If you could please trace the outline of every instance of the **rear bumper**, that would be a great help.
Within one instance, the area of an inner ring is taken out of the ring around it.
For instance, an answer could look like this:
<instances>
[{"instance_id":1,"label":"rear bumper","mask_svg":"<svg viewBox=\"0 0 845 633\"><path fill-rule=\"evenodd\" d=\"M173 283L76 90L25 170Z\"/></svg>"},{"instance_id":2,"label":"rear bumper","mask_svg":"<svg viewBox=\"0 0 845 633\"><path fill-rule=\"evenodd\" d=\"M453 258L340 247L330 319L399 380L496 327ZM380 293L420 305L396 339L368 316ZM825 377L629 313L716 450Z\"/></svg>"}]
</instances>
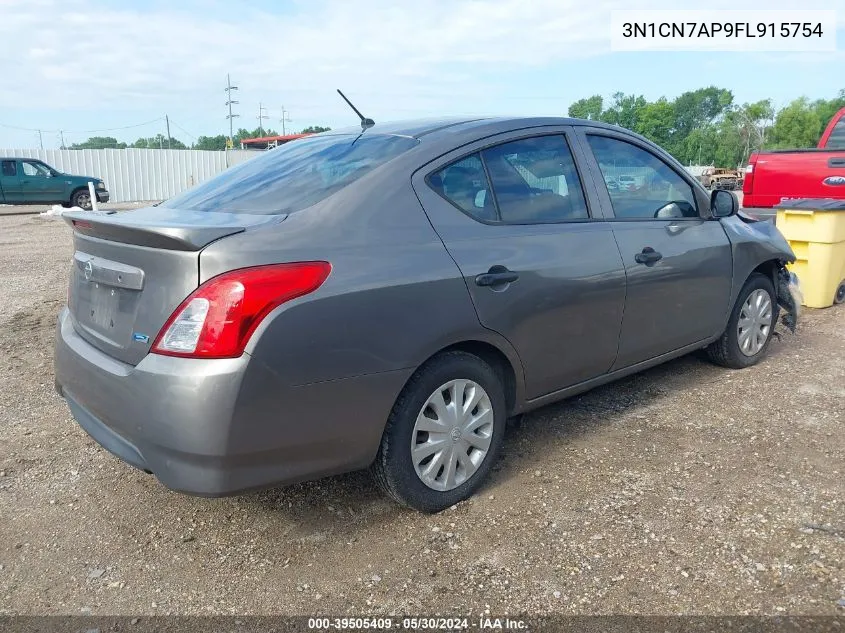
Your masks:
<instances>
[{"instance_id":1,"label":"rear bumper","mask_svg":"<svg viewBox=\"0 0 845 633\"><path fill-rule=\"evenodd\" d=\"M260 362L247 355L233 359L204 360L148 355L136 366L121 363L99 351L78 335L66 308L59 315L55 347L55 388L66 399L72 414L83 429L103 447L130 465L153 473L166 487L193 495L216 497L274 485L296 482L366 467L375 456L387 416L408 372L392 372L293 387L281 385L277 377Z\"/></svg>"}]
</instances>

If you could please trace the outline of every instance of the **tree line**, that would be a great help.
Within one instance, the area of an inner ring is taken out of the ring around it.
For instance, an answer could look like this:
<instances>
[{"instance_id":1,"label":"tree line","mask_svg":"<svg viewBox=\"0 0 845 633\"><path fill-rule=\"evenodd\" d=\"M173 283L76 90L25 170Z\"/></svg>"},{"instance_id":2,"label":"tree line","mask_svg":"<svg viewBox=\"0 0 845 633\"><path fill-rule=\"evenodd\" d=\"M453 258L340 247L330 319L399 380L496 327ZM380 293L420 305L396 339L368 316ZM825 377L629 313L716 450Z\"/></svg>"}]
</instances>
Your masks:
<instances>
[{"instance_id":1,"label":"tree line","mask_svg":"<svg viewBox=\"0 0 845 633\"><path fill-rule=\"evenodd\" d=\"M840 90L835 98L810 100L805 97L796 99L776 112L771 99L742 104L736 103L730 90L711 86L682 94L673 100L663 97L649 102L643 96L616 92L608 104L598 95L578 100L569 107L568 116L594 120L621 126L639 133L666 149L682 163L734 168L745 164L751 152L761 149L806 148L815 146L829 121L839 108L845 107L845 89Z\"/></svg>"},{"instance_id":2,"label":"tree line","mask_svg":"<svg viewBox=\"0 0 845 633\"><path fill-rule=\"evenodd\" d=\"M684 164L702 164L733 168L744 165L750 153L758 149L803 148L815 146L829 120L839 108L845 107L845 89L840 90L834 98L810 100L804 96L776 111L771 99L739 104L730 90L710 86L681 94L672 101L665 97L649 102L644 96L616 92L606 104L602 96L596 95L576 101L568 109L568 116L605 122L632 130L648 138L664 148ZM130 144L111 137L93 137L83 142L70 145L68 149L137 148L157 148L223 150L226 146L227 135L200 136L189 146L174 137L167 139L162 133L154 137L142 138ZM249 130L240 128L234 136L234 146L238 147L241 139L277 135L273 129ZM309 126L302 133L329 131L329 127Z\"/></svg>"},{"instance_id":3,"label":"tree line","mask_svg":"<svg viewBox=\"0 0 845 633\"><path fill-rule=\"evenodd\" d=\"M187 149L210 150L225 150L228 136L223 134L212 136L200 136L191 145L187 145L172 135L169 140L164 134L159 133L155 137L141 138L132 143L122 142L113 137L96 136L88 138L86 141L72 144L61 149L124 149L131 148L154 149ZM248 130L244 128L239 128L233 138L234 147L238 148L241 140L263 136L278 136L278 132L272 129L260 129ZM328 131L332 128L320 126L310 126L303 129L300 133L316 133Z\"/></svg>"}]
</instances>

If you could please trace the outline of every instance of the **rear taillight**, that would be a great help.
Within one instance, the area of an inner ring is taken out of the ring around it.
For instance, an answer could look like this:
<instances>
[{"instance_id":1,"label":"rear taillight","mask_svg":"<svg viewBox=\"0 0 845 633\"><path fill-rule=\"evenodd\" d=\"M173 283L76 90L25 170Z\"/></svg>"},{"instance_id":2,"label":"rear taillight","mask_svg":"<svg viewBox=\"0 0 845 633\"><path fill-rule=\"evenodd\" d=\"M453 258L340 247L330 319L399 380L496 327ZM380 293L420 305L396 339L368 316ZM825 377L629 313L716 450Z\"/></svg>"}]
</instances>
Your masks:
<instances>
[{"instance_id":1,"label":"rear taillight","mask_svg":"<svg viewBox=\"0 0 845 633\"><path fill-rule=\"evenodd\" d=\"M312 292L321 286L332 270L328 262L302 262L248 268L231 271L208 280L184 300L165 324L152 346L152 352L164 355L200 358L227 358L241 356L250 337L265 316L281 304Z\"/></svg>"},{"instance_id":2,"label":"rear taillight","mask_svg":"<svg viewBox=\"0 0 845 633\"><path fill-rule=\"evenodd\" d=\"M754 170L754 164L756 161L756 156L752 155L749 163L745 169L745 172L743 180L743 190L742 188L744 194L751 194L753 186Z\"/></svg>"}]
</instances>

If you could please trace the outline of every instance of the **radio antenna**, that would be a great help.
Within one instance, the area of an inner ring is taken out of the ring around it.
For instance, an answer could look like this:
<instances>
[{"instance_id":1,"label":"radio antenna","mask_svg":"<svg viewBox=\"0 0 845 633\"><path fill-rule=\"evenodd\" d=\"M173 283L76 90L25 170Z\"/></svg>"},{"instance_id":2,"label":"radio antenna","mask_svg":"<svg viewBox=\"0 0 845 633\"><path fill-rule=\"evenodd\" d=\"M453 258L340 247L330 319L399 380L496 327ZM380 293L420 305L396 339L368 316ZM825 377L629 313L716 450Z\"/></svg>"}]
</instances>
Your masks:
<instances>
[{"instance_id":1,"label":"radio antenna","mask_svg":"<svg viewBox=\"0 0 845 633\"><path fill-rule=\"evenodd\" d=\"M372 119L364 117L364 116L351 102L344 94L340 89L336 89L338 93L356 114L360 118L361 122L362 131L363 131L374 126L376 124Z\"/></svg>"}]
</instances>

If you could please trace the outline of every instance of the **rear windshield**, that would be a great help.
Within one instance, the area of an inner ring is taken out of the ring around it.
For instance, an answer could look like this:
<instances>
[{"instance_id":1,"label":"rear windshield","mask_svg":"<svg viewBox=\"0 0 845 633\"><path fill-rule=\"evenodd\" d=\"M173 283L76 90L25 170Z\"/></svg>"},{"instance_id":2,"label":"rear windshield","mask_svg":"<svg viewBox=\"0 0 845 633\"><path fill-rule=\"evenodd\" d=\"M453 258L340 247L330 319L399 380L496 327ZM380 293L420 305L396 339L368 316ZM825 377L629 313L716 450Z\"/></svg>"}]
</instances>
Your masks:
<instances>
[{"instance_id":1,"label":"rear windshield","mask_svg":"<svg viewBox=\"0 0 845 633\"><path fill-rule=\"evenodd\" d=\"M213 211L267 215L289 213L306 208L326 198L374 169L415 146L419 140L403 136L365 135L332 135L294 140L253 159L229 169L215 177L165 202L161 206L194 211Z\"/></svg>"}]
</instances>

